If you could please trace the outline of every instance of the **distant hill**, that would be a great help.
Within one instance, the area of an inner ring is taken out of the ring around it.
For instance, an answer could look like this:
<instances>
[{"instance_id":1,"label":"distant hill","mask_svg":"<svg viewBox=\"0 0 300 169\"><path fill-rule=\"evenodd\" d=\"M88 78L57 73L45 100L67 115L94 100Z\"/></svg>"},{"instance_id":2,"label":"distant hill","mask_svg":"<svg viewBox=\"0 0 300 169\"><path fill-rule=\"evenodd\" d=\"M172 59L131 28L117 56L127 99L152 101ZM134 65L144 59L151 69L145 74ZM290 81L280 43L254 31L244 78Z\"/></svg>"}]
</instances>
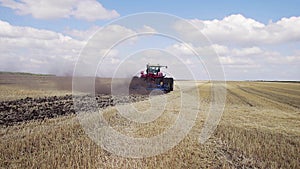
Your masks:
<instances>
[{"instance_id":1,"label":"distant hill","mask_svg":"<svg viewBox=\"0 0 300 169\"><path fill-rule=\"evenodd\" d=\"M278 82L283 83L300 83L300 81L286 80L247 80L245 81L254 82L275 82L280 83Z\"/></svg>"},{"instance_id":2,"label":"distant hill","mask_svg":"<svg viewBox=\"0 0 300 169\"><path fill-rule=\"evenodd\" d=\"M0 75L6 75L4 74L9 75L24 75L39 76L55 76L57 75L49 74L37 74L25 72L12 72L0 71Z\"/></svg>"}]
</instances>

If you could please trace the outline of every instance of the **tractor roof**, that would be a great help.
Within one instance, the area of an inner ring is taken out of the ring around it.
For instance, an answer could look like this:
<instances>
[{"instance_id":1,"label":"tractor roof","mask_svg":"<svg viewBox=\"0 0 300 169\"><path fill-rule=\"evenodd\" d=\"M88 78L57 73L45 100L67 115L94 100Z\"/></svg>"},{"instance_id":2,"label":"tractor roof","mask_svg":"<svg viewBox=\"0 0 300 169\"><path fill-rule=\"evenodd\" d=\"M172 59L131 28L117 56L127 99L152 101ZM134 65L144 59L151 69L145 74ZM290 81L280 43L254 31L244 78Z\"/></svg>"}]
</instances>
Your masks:
<instances>
[{"instance_id":1,"label":"tractor roof","mask_svg":"<svg viewBox=\"0 0 300 169\"><path fill-rule=\"evenodd\" d=\"M153 64L147 64L148 67L166 67L167 69L167 66L156 64L157 65Z\"/></svg>"}]
</instances>

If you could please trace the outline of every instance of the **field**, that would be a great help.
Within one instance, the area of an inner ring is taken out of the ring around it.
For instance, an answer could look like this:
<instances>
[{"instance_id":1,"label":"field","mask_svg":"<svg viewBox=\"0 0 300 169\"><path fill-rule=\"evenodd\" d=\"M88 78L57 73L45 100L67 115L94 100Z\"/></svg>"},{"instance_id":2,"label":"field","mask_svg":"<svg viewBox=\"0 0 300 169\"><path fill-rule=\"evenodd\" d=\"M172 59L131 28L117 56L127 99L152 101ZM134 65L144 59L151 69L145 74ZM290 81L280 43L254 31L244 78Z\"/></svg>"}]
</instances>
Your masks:
<instances>
[{"instance_id":1,"label":"field","mask_svg":"<svg viewBox=\"0 0 300 169\"><path fill-rule=\"evenodd\" d=\"M101 148L86 135L76 116L71 112L72 106L70 95L71 91L70 78L50 76L16 75L2 75L0 77L1 122L0 131L0 168L299 168L300 161L300 83L270 82L227 82L226 87L227 94L224 112L221 120L216 130L210 139L203 144L199 143L198 138L206 117L211 97L211 82L196 82L200 95L199 101L201 105L195 124L189 133L178 145L164 153L156 156L145 158L126 158L115 155ZM166 94L168 100L163 114L156 120L148 124L137 124L123 118L115 111L114 104L110 104L110 101L102 101L108 104L101 107L105 112L104 116L112 127L121 132L137 137L152 137L162 132L173 124L178 114L178 104L180 97L180 91L176 87L174 92ZM43 116L38 114L44 110L37 111L37 115L42 118L30 118L20 121L12 120L20 116L27 109L16 108L21 99L26 100L26 96L30 102L40 102L33 105L38 110L42 107L53 107L51 100L59 105L57 109L51 109L50 114L63 109L67 113L58 113L54 116ZM135 106L140 109L146 109L150 104L147 97L135 96L127 99L133 99ZM104 100L111 97L107 91L107 82L99 88L101 95L98 100ZM179 83L186 85L192 82L184 81ZM10 111L4 110L4 105L8 106ZM64 104L70 107L64 109ZM6 119L12 119L9 123Z\"/></svg>"}]
</instances>

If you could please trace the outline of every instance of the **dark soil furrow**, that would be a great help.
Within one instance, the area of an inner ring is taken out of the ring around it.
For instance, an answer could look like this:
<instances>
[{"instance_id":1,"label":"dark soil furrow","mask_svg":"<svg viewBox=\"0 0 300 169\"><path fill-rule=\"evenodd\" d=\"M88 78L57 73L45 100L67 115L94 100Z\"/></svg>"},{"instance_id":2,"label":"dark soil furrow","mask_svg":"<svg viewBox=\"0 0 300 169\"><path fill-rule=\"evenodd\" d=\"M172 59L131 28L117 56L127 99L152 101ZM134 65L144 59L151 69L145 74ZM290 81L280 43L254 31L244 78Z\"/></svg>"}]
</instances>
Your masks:
<instances>
[{"instance_id":1,"label":"dark soil furrow","mask_svg":"<svg viewBox=\"0 0 300 169\"><path fill-rule=\"evenodd\" d=\"M24 99L22 99L11 101L4 101L0 102L0 126L7 126L16 124L22 122L33 120L41 119L53 118L64 115L74 114L75 112L72 95L67 95L65 96L57 96L38 98L32 98L28 97ZM121 96L115 97L111 95L98 95L94 97L88 96L78 96L75 98L81 101L76 105L76 111L82 111L95 110L92 108L101 109L118 104L129 103L143 100L147 99L145 95L137 95ZM94 106L90 106L89 101L90 103L91 99L95 99L98 104Z\"/></svg>"},{"instance_id":2,"label":"dark soil furrow","mask_svg":"<svg viewBox=\"0 0 300 169\"><path fill-rule=\"evenodd\" d=\"M299 97L300 95L300 91L298 91L290 89L276 87L259 85L254 85L258 88L261 88L265 90L267 90L274 93L278 93L276 94L280 93L286 95L284 94L292 95L292 97Z\"/></svg>"},{"instance_id":3,"label":"dark soil furrow","mask_svg":"<svg viewBox=\"0 0 300 169\"><path fill-rule=\"evenodd\" d=\"M229 89L227 89L227 92L231 95L232 95L238 99L245 104L250 106L251 107L255 106L246 100L248 99L242 96L237 94L231 90Z\"/></svg>"},{"instance_id":4,"label":"dark soil furrow","mask_svg":"<svg viewBox=\"0 0 300 169\"><path fill-rule=\"evenodd\" d=\"M264 92L261 90L257 90L252 88L246 87L242 87L238 86L238 88L246 92L254 94L258 96L260 96L268 99L282 104L282 103L295 108L300 108L300 104L297 103L300 101L296 100L292 100L285 96L276 94L272 94Z\"/></svg>"}]
</instances>

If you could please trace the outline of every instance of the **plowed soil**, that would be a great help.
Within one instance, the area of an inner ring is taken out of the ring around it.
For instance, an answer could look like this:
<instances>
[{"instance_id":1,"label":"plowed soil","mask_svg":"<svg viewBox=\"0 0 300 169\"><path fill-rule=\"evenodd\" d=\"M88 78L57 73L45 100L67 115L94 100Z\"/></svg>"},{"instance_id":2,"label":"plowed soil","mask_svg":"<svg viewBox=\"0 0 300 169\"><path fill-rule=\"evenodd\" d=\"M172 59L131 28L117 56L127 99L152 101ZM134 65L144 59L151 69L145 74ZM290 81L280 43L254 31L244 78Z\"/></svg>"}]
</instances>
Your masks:
<instances>
[{"instance_id":1,"label":"plowed soil","mask_svg":"<svg viewBox=\"0 0 300 169\"><path fill-rule=\"evenodd\" d=\"M55 118L64 115L76 114L73 105L73 100L72 95L67 95L65 96L54 96L39 98L33 98L27 97L23 99L16 100L10 101L4 101L0 102L0 124L5 126L12 125L23 122L27 122L27 121L40 119L41 120L49 118ZM88 96L81 96L82 100L92 99L96 99L98 108L101 109L118 104L123 103L129 103L138 101L145 100L146 96L144 95L134 95L114 97L110 95L98 95L94 97L86 95ZM89 110L89 107L84 107L83 110Z\"/></svg>"}]
</instances>

